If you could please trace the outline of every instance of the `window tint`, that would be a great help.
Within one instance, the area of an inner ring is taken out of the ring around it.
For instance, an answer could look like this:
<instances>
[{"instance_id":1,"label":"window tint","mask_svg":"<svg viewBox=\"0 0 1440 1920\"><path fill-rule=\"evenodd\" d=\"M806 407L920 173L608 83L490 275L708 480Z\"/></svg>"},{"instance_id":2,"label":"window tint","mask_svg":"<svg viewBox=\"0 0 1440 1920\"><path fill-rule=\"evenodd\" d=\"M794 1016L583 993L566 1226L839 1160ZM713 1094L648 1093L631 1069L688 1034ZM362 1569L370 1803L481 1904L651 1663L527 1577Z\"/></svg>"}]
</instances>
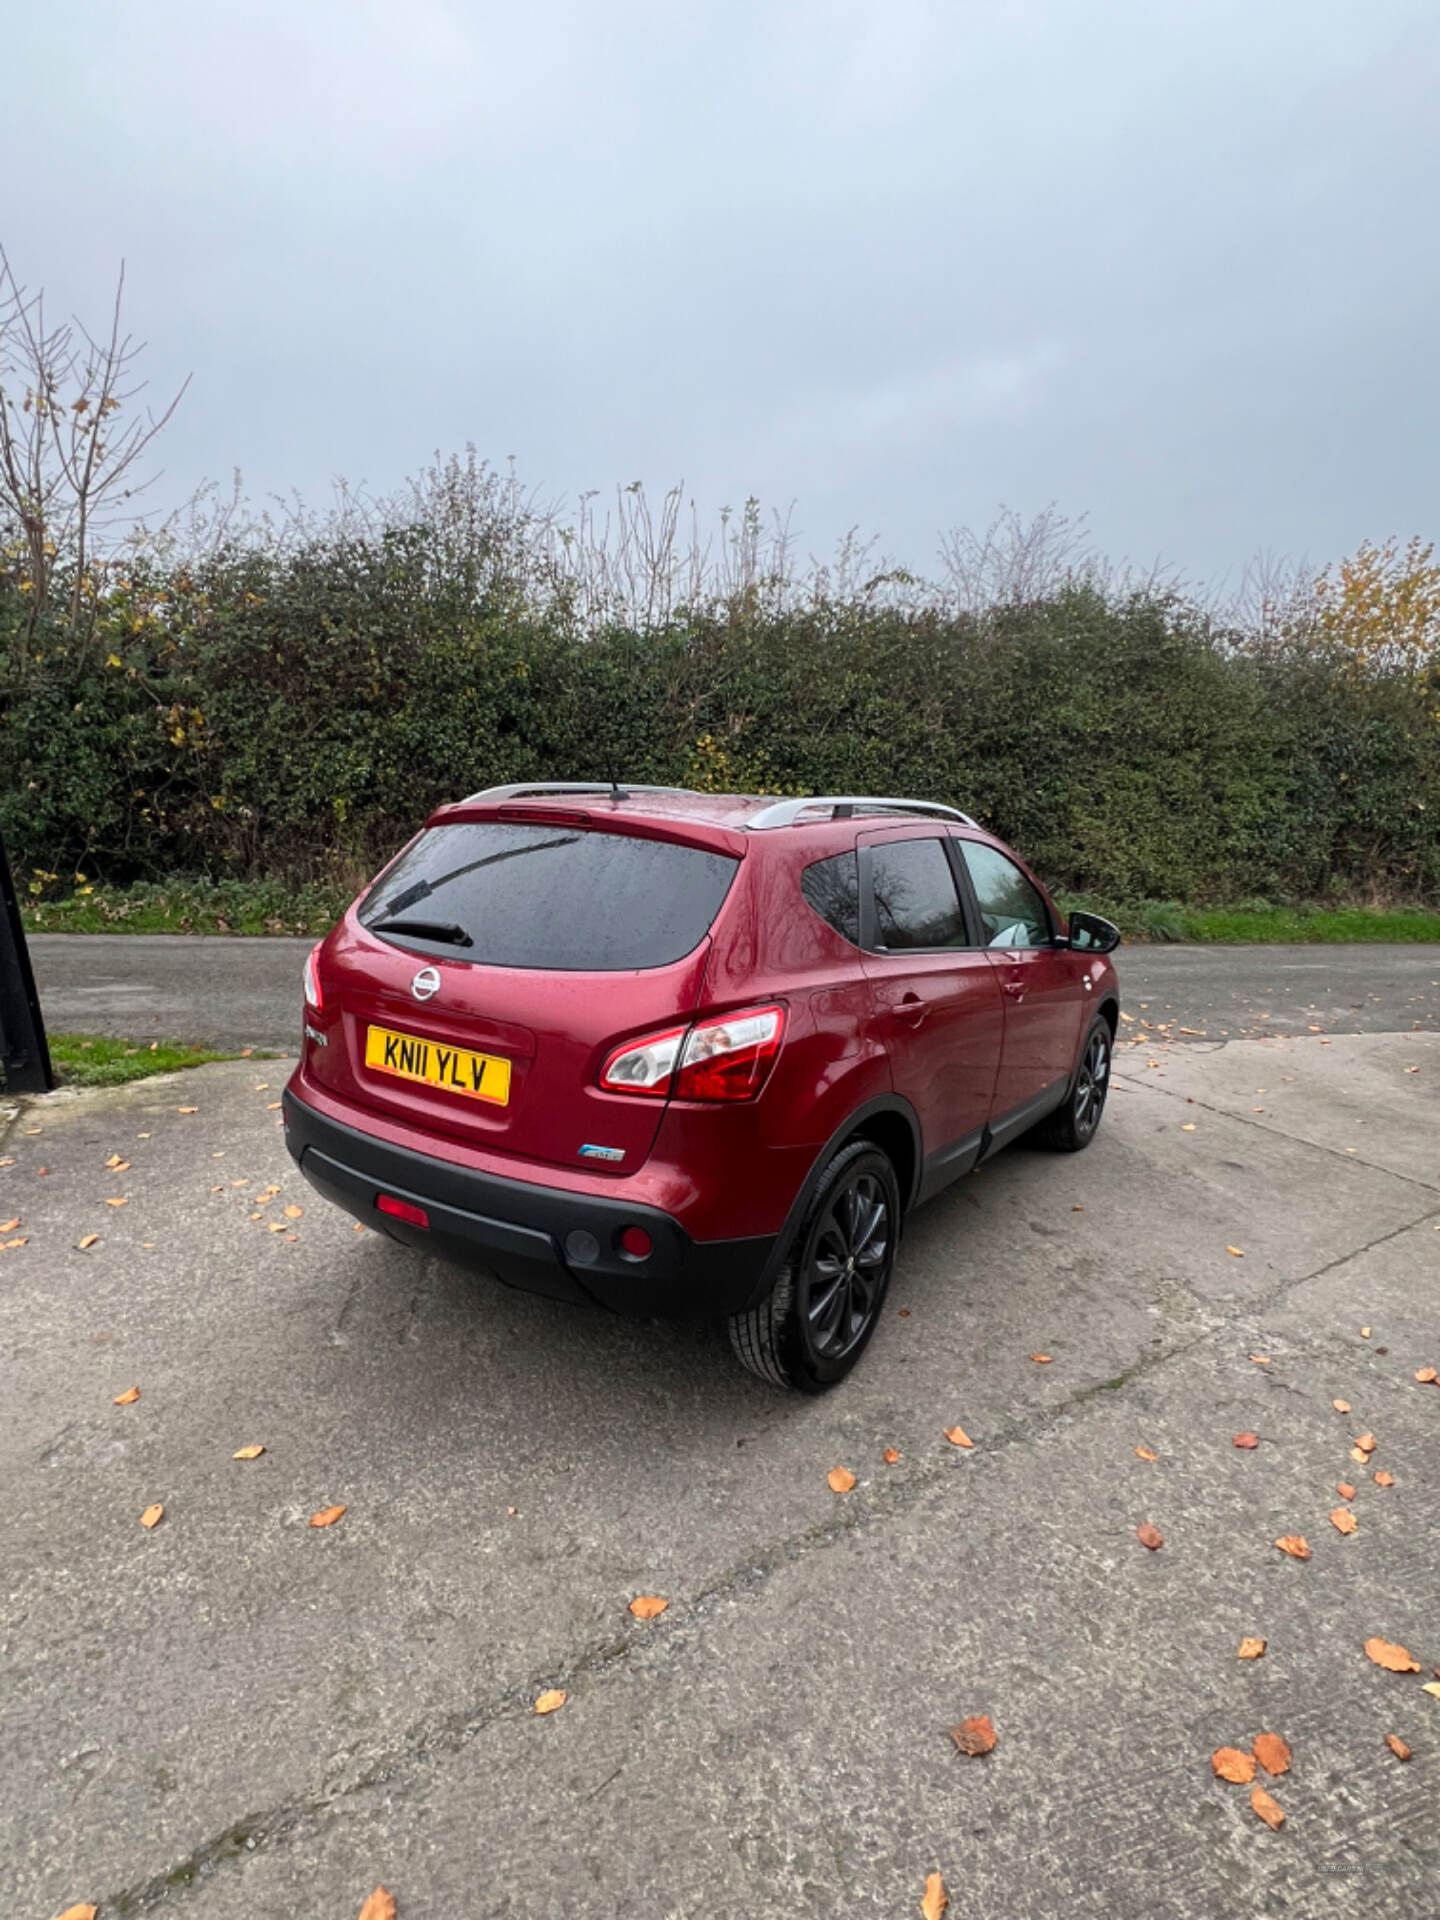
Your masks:
<instances>
[{"instance_id":1,"label":"window tint","mask_svg":"<svg viewBox=\"0 0 1440 1920\"><path fill-rule=\"evenodd\" d=\"M967 942L963 916L953 876L942 840L917 838L871 845L871 870L878 944L888 949L900 950L964 946Z\"/></svg>"},{"instance_id":2,"label":"window tint","mask_svg":"<svg viewBox=\"0 0 1440 1920\"><path fill-rule=\"evenodd\" d=\"M668 842L568 827L486 822L445 825L426 833L382 878L360 910L361 924L387 938L470 961L521 968L607 971L660 966L680 958L699 944L722 904L739 862L729 856ZM383 927L384 922L410 922L416 930Z\"/></svg>"},{"instance_id":3,"label":"window tint","mask_svg":"<svg viewBox=\"0 0 1440 1920\"><path fill-rule=\"evenodd\" d=\"M1008 857L982 844L962 840L961 847L977 896L987 946L1025 948L1047 945L1052 937L1049 918L1044 902L1035 887Z\"/></svg>"},{"instance_id":4,"label":"window tint","mask_svg":"<svg viewBox=\"0 0 1440 1920\"><path fill-rule=\"evenodd\" d=\"M813 863L805 869L801 877L803 897L815 912L847 940L858 947L860 941L859 916L858 856L852 851Z\"/></svg>"}]
</instances>

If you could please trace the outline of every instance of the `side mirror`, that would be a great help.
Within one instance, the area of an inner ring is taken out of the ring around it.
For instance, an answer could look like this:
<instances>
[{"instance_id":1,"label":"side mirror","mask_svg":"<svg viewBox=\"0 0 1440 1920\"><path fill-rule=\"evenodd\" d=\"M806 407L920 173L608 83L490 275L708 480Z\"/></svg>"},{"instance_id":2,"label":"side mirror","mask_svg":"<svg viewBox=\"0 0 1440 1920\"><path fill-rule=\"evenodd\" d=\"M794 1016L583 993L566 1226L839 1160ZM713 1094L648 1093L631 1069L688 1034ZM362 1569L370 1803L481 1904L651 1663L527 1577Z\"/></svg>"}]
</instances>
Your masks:
<instances>
[{"instance_id":1,"label":"side mirror","mask_svg":"<svg viewBox=\"0 0 1440 1920\"><path fill-rule=\"evenodd\" d=\"M1098 953L1110 953L1122 943L1122 933L1113 923L1097 915L1077 910L1069 916L1069 944L1073 950Z\"/></svg>"}]
</instances>

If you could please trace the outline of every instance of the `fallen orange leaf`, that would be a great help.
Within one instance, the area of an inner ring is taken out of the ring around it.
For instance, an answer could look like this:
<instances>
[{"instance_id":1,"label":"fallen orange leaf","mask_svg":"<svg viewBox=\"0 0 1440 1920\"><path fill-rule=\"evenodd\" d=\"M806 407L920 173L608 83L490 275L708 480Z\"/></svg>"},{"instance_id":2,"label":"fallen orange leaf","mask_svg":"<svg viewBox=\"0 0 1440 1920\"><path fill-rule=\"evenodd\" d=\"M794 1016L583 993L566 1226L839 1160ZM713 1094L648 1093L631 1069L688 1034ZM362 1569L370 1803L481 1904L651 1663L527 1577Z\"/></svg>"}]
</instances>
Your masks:
<instances>
[{"instance_id":1,"label":"fallen orange leaf","mask_svg":"<svg viewBox=\"0 0 1440 1920\"><path fill-rule=\"evenodd\" d=\"M255 1459L265 1453L266 1449L264 1445L247 1445L234 1452L232 1458L238 1461L247 1461Z\"/></svg>"},{"instance_id":2,"label":"fallen orange leaf","mask_svg":"<svg viewBox=\"0 0 1440 1920\"><path fill-rule=\"evenodd\" d=\"M885 1464L890 1465L897 1464L901 1458L900 1452L892 1446L884 1450L882 1457Z\"/></svg>"},{"instance_id":3,"label":"fallen orange leaf","mask_svg":"<svg viewBox=\"0 0 1440 1920\"><path fill-rule=\"evenodd\" d=\"M920 1910L923 1920L942 1920L949 1904L948 1897L942 1876L936 1871L927 1876L924 1894Z\"/></svg>"},{"instance_id":4,"label":"fallen orange leaf","mask_svg":"<svg viewBox=\"0 0 1440 1920\"><path fill-rule=\"evenodd\" d=\"M366 1899L357 1920L396 1920L396 1903L392 1894L382 1885L378 1885Z\"/></svg>"},{"instance_id":5,"label":"fallen orange leaf","mask_svg":"<svg viewBox=\"0 0 1440 1920\"><path fill-rule=\"evenodd\" d=\"M1244 1251L1234 1246L1227 1246L1226 1250L1229 1255L1233 1257L1240 1258L1244 1257Z\"/></svg>"},{"instance_id":6,"label":"fallen orange leaf","mask_svg":"<svg viewBox=\"0 0 1440 1920\"><path fill-rule=\"evenodd\" d=\"M1421 1690L1434 1697L1440 1698L1440 1681L1432 1681L1423 1684Z\"/></svg>"},{"instance_id":7,"label":"fallen orange leaf","mask_svg":"<svg viewBox=\"0 0 1440 1920\"><path fill-rule=\"evenodd\" d=\"M1234 1436L1232 1444L1235 1448L1243 1450L1252 1450L1259 1446L1258 1436L1251 1432L1244 1432Z\"/></svg>"},{"instance_id":8,"label":"fallen orange leaf","mask_svg":"<svg viewBox=\"0 0 1440 1920\"><path fill-rule=\"evenodd\" d=\"M1311 1557L1311 1549L1303 1536L1283 1536L1274 1542L1275 1546L1292 1557L1303 1560Z\"/></svg>"},{"instance_id":9,"label":"fallen orange leaf","mask_svg":"<svg viewBox=\"0 0 1440 1920\"><path fill-rule=\"evenodd\" d=\"M549 1689L542 1692L535 1701L533 1710L536 1715L546 1715L560 1708L567 1702L567 1693L561 1689Z\"/></svg>"},{"instance_id":10,"label":"fallen orange leaf","mask_svg":"<svg viewBox=\"0 0 1440 1920\"><path fill-rule=\"evenodd\" d=\"M145 1509L139 1521L143 1529L151 1530L157 1526L164 1517L164 1509L163 1504L155 1503Z\"/></svg>"},{"instance_id":11,"label":"fallen orange leaf","mask_svg":"<svg viewBox=\"0 0 1440 1920\"><path fill-rule=\"evenodd\" d=\"M1368 1464L1368 1454L1357 1446L1350 1449L1350 1458L1358 1464L1364 1466Z\"/></svg>"},{"instance_id":12,"label":"fallen orange leaf","mask_svg":"<svg viewBox=\"0 0 1440 1920\"><path fill-rule=\"evenodd\" d=\"M113 1398L113 1404L120 1406L132 1405L140 1399L141 1393L138 1386L132 1386Z\"/></svg>"},{"instance_id":13,"label":"fallen orange leaf","mask_svg":"<svg viewBox=\"0 0 1440 1920\"><path fill-rule=\"evenodd\" d=\"M1262 1657L1266 1649L1266 1642L1263 1638L1247 1637L1242 1638L1236 1656L1241 1659L1251 1660Z\"/></svg>"},{"instance_id":14,"label":"fallen orange leaf","mask_svg":"<svg viewBox=\"0 0 1440 1920\"><path fill-rule=\"evenodd\" d=\"M1351 1483L1342 1482L1336 1484L1336 1491L1342 1499L1353 1500L1356 1496L1356 1489Z\"/></svg>"},{"instance_id":15,"label":"fallen orange leaf","mask_svg":"<svg viewBox=\"0 0 1440 1920\"><path fill-rule=\"evenodd\" d=\"M1283 1824L1286 1817L1284 1811L1268 1792L1258 1785L1252 1789L1250 1800L1251 1808L1263 1822L1273 1830L1278 1830Z\"/></svg>"},{"instance_id":16,"label":"fallen orange leaf","mask_svg":"<svg viewBox=\"0 0 1440 1920\"><path fill-rule=\"evenodd\" d=\"M1360 1337L1367 1339L1371 1338L1371 1329L1368 1325L1359 1329Z\"/></svg>"},{"instance_id":17,"label":"fallen orange leaf","mask_svg":"<svg viewBox=\"0 0 1440 1920\"><path fill-rule=\"evenodd\" d=\"M10 1219L0 1224L0 1233L8 1233L19 1227L21 1223L21 1216L15 1216Z\"/></svg>"},{"instance_id":18,"label":"fallen orange leaf","mask_svg":"<svg viewBox=\"0 0 1440 1920\"><path fill-rule=\"evenodd\" d=\"M997 1736L988 1716L981 1715L968 1718L951 1729L951 1737L960 1752L972 1757L978 1757L990 1752L996 1746Z\"/></svg>"},{"instance_id":19,"label":"fallen orange leaf","mask_svg":"<svg viewBox=\"0 0 1440 1920\"><path fill-rule=\"evenodd\" d=\"M1158 1461L1158 1455L1150 1449L1138 1446L1133 1449L1136 1456L1148 1462L1154 1463Z\"/></svg>"},{"instance_id":20,"label":"fallen orange leaf","mask_svg":"<svg viewBox=\"0 0 1440 1920\"><path fill-rule=\"evenodd\" d=\"M1252 1363L1264 1366L1268 1366L1271 1362L1270 1357L1264 1355L1252 1354L1248 1356Z\"/></svg>"},{"instance_id":21,"label":"fallen orange leaf","mask_svg":"<svg viewBox=\"0 0 1440 1920\"><path fill-rule=\"evenodd\" d=\"M1400 1761L1408 1761L1412 1756L1412 1751L1404 1741L1394 1734L1387 1734L1385 1738L1386 1744Z\"/></svg>"},{"instance_id":22,"label":"fallen orange leaf","mask_svg":"<svg viewBox=\"0 0 1440 1920\"><path fill-rule=\"evenodd\" d=\"M669 1600L658 1596L639 1596L629 1603L628 1610L636 1619L647 1620L654 1619L668 1609Z\"/></svg>"},{"instance_id":23,"label":"fallen orange leaf","mask_svg":"<svg viewBox=\"0 0 1440 1920\"><path fill-rule=\"evenodd\" d=\"M1345 1535L1353 1534L1357 1528L1357 1520L1352 1510L1347 1507L1338 1507L1329 1513L1329 1520L1336 1530Z\"/></svg>"},{"instance_id":24,"label":"fallen orange leaf","mask_svg":"<svg viewBox=\"0 0 1440 1920\"><path fill-rule=\"evenodd\" d=\"M1164 1536L1148 1521L1140 1524L1136 1529L1136 1535L1142 1545L1153 1551L1164 1546Z\"/></svg>"},{"instance_id":25,"label":"fallen orange leaf","mask_svg":"<svg viewBox=\"0 0 1440 1920\"><path fill-rule=\"evenodd\" d=\"M1032 1353L1029 1357L1033 1363L1044 1365L1052 1363L1052 1356L1042 1353Z\"/></svg>"},{"instance_id":26,"label":"fallen orange leaf","mask_svg":"<svg viewBox=\"0 0 1440 1920\"><path fill-rule=\"evenodd\" d=\"M341 1504L326 1507L312 1514L309 1523L310 1528L326 1528L336 1523L347 1512L347 1507Z\"/></svg>"},{"instance_id":27,"label":"fallen orange leaf","mask_svg":"<svg viewBox=\"0 0 1440 1920\"><path fill-rule=\"evenodd\" d=\"M1261 1766L1272 1776L1282 1775L1289 1770L1293 1752L1281 1736L1271 1733L1261 1733L1252 1740L1252 1749Z\"/></svg>"},{"instance_id":28,"label":"fallen orange leaf","mask_svg":"<svg viewBox=\"0 0 1440 1920\"><path fill-rule=\"evenodd\" d=\"M58 1916L58 1920L95 1920L98 1910L97 1906L87 1903L78 1903L65 1910L65 1912Z\"/></svg>"},{"instance_id":29,"label":"fallen orange leaf","mask_svg":"<svg viewBox=\"0 0 1440 1920\"><path fill-rule=\"evenodd\" d=\"M852 1490L857 1483L855 1475L843 1466L836 1466L827 1473L827 1482L834 1493L842 1494Z\"/></svg>"},{"instance_id":30,"label":"fallen orange leaf","mask_svg":"<svg viewBox=\"0 0 1440 1920\"><path fill-rule=\"evenodd\" d=\"M1232 1747L1221 1747L1212 1754L1212 1769L1216 1776L1237 1784L1247 1784L1255 1778L1256 1762L1251 1754Z\"/></svg>"},{"instance_id":31,"label":"fallen orange leaf","mask_svg":"<svg viewBox=\"0 0 1440 1920\"><path fill-rule=\"evenodd\" d=\"M952 1444L963 1449L973 1448L974 1442L965 1432L963 1428L958 1425L944 1431L944 1437Z\"/></svg>"},{"instance_id":32,"label":"fallen orange leaf","mask_svg":"<svg viewBox=\"0 0 1440 1920\"><path fill-rule=\"evenodd\" d=\"M1373 1478L1376 1484L1382 1487L1388 1487L1394 1485L1394 1476L1384 1469L1375 1471Z\"/></svg>"},{"instance_id":33,"label":"fallen orange leaf","mask_svg":"<svg viewBox=\"0 0 1440 1920\"><path fill-rule=\"evenodd\" d=\"M1391 1643L1377 1637L1367 1640L1364 1649L1367 1655L1374 1663L1391 1672L1421 1672L1421 1666L1405 1648L1397 1643Z\"/></svg>"},{"instance_id":34,"label":"fallen orange leaf","mask_svg":"<svg viewBox=\"0 0 1440 1920\"><path fill-rule=\"evenodd\" d=\"M198 1107L192 1106L181 1106L175 1110L181 1114L194 1114L198 1112Z\"/></svg>"},{"instance_id":35,"label":"fallen orange leaf","mask_svg":"<svg viewBox=\"0 0 1440 1920\"><path fill-rule=\"evenodd\" d=\"M129 1203L125 1197L114 1197L106 1199L105 1204L113 1208L122 1207Z\"/></svg>"},{"instance_id":36,"label":"fallen orange leaf","mask_svg":"<svg viewBox=\"0 0 1440 1920\"><path fill-rule=\"evenodd\" d=\"M1372 1433L1367 1433L1357 1437L1355 1444L1358 1450L1367 1454L1374 1451L1377 1443Z\"/></svg>"},{"instance_id":37,"label":"fallen orange leaf","mask_svg":"<svg viewBox=\"0 0 1440 1920\"><path fill-rule=\"evenodd\" d=\"M1437 1368L1427 1366L1416 1371L1414 1377L1417 1382L1424 1384L1437 1382ZM19 1222L11 1222L12 1227Z\"/></svg>"},{"instance_id":38,"label":"fallen orange leaf","mask_svg":"<svg viewBox=\"0 0 1440 1920\"><path fill-rule=\"evenodd\" d=\"M1342 1414L1349 1414L1352 1410L1351 1405L1346 1401L1337 1398L1331 1402L1336 1411Z\"/></svg>"},{"instance_id":39,"label":"fallen orange leaf","mask_svg":"<svg viewBox=\"0 0 1440 1920\"><path fill-rule=\"evenodd\" d=\"M83 1236L77 1243L78 1250L87 1250L98 1242L99 1235L92 1233Z\"/></svg>"},{"instance_id":40,"label":"fallen orange leaf","mask_svg":"<svg viewBox=\"0 0 1440 1920\"><path fill-rule=\"evenodd\" d=\"M1182 1123L1180 1130L1185 1131L1196 1131L1196 1123Z\"/></svg>"},{"instance_id":41,"label":"fallen orange leaf","mask_svg":"<svg viewBox=\"0 0 1440 1920\"><path fill-rule=\"evenodd\" d=\"M303 1216L303 1208L297 1205L291 1204L284 1207L284 1213L287 1218L297 1219Z\"/></svg>"}]
</instances>

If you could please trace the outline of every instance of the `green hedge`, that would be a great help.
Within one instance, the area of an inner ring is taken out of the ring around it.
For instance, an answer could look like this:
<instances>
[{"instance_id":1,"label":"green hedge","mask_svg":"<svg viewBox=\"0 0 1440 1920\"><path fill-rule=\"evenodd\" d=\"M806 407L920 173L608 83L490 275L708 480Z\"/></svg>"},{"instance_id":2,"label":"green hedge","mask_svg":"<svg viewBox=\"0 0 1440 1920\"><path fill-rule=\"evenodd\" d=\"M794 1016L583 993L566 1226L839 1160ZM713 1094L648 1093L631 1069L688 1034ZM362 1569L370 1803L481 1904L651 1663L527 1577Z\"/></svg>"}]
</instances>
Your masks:
<instances>
[{"instance_id":1,"label":"green hedge","mask_svg":"<svg viewBox=\"0 0 1440 1920\"><path fill-rule=\"evenodd\" d=\"M226 555L186 570L140 572L111 591L90 634L30 621L23 599L0 586L0 825L24 885L38 874L46 891L184 873L304 882L351 878L396 846L436 803L501 779L610 777L746 790L908 793L954 802L981 816L1060 885L1111 899L1433 901L1440 897L1440 691L1424 677L1364 676L1322 650L1251 645L1173 595L1109 594L1082 584L984 618L833 603L776 613L743 602L648 630L582 630L559 606L527 606L519 593L487 591L446 572L422 527L363 542L331 534L290 555Z\"/></svg>"}]
</instances>

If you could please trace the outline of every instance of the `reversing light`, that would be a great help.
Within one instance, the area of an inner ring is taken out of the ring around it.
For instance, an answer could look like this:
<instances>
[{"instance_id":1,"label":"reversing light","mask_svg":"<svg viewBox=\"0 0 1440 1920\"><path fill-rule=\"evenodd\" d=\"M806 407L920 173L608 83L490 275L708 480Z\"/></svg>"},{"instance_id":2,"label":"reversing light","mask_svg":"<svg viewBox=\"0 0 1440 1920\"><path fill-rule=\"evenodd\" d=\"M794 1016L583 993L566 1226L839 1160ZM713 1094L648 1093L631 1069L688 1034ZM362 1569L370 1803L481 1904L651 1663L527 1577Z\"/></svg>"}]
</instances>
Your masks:
<instances>
[{"instance_id":1,"label":"reversing light","mask_svg":"<svg viewBox=\"0 0 1440 1920\"><path fill-rule=\"evenodd\" d=\"M607 1090L661 1097L669 1094L671 1076L685 1036L685 1028L674 1028L629 1045L610 1056L601 1072L600 1085Z\"/></svg>"},{"instance_id":2,"label":"reversing light","mask_svg":"<svg viewBox=\"0 0 1440 1920\"><path fill-rule=\"evenodd\" d=\"M318 1012L323 1009L323 998L319 980L317 958L322 943L318 943L308 956L304 964L304 995L306 1002Z\"/></svg>"},{"instance_id":3,"label":"reversing light","mask_svg":"<svg viewBox=\"0 0 1440 1920\"><path fill-rule=\"evenodd\" d=\"M428 1230L430 1225L428 1214L423 1208L390 1195L381 1193L377 1195L375 1205L378 1211L417 1227Z\"/></svg>"}]
</instances>

